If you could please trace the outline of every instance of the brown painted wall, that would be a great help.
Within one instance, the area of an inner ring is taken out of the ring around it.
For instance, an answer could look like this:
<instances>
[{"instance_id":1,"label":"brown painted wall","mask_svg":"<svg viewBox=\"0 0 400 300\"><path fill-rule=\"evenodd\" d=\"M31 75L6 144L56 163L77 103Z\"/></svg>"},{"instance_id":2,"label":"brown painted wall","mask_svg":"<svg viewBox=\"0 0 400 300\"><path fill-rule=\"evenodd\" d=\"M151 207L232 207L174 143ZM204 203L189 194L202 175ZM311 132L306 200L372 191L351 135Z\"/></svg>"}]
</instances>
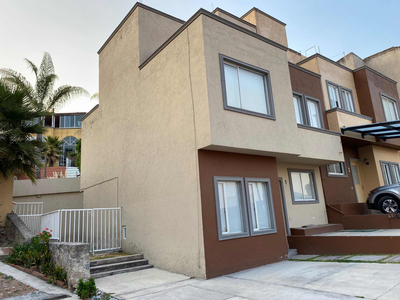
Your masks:
<instances>
[{"instance_id":1,"label":"brown painted wall","mask_svg":"<svg viewBox=\"0 0 400 300\"><path fill-rule=\"evenodd\" d=\"M284 259L287 252L287 248L279 186L276 161L276 158L269 157L202 150L199 150L199 164L201 199L206 268L206 277L210 278L278 261ZM213 177L215 176L255 177L262 178L270 178L274 209L277 229L277 233L272 234L219 241L218 237L216 208Z\"/></svg>"},{"instance_id":2,"label":"brown painted wall","mask_svg":"<svg viewBox=\"0 0 400 300\"><path fill-rule=\"evenodd\" d=\"M385 122L386 120L384 114L380 93L382 93L399 101L396 84L366 69L362 69L354 73L354 78L359 99L361 114L369 116L373 118L372 122ZM381 141L380 145L385 146L385 143L391 145L400 146L400 142L397 138L392 140Z\"/></svg>"},{"instance_id":3,"label":"brown painted wall","mask_svg":"<svg viewBox=\"0 0 400 300\"><path fill-rule=\"evenodd\" d=\"M325 197L325 201L327 205L346 203L357 203L357 200L354 189L352 175L349 171L350 165L350 158L354 158L359 159L358 149L354 147L343 145L343 149L348 176L346 177L329 177L327 174L327 170L326 166L320 166L321 175Z\"/></svg>"},{"instance_id":4,"label":"brown painted wall","mask_svg":"<svg viewBox=\"0 0 400 300\"><path fill-rule=\"evenodd\" d=\"M320 100L324 123L326 129L328 129L328 122L327 117L325 112L326 110L324 102L323 93L321 82L320 78L298 69L291 66L289 66L290 78L293 92L297 92L307 96L309 96Z\"/></svg>"}]
</instances>

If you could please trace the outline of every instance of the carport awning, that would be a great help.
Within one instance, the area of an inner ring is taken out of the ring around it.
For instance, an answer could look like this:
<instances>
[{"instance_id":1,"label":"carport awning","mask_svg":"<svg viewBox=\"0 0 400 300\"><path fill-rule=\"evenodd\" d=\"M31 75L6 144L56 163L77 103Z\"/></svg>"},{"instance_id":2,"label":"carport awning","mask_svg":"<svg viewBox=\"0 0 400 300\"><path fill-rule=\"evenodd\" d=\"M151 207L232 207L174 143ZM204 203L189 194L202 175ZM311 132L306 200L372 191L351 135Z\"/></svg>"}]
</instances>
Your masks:
<instances>
[{"instance_id":1,"label":"carport awning","mask_svg":"<svg viewBox=\"0 0 400 300\"><path fill-rule=\"evenodd\" d=\"M357 126L346 127L340 128L343 135L346 131L350 131L360 133L364 139L365 135L375 136L383 140L396 138L400 138L400 119L395 121L383 122Z\"/></svg>"}]
</instances>

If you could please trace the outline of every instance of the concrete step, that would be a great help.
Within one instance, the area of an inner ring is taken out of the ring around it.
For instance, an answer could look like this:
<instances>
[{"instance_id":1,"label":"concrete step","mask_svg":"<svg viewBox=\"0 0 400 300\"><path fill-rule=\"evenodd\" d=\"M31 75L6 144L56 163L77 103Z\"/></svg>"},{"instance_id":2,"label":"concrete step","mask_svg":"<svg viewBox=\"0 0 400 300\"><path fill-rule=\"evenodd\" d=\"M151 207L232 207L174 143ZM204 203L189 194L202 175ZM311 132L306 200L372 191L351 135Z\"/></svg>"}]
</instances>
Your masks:
<instances>
[{"instance_id":1,"label":"concrete step","mask_svg":"<svg viewBox=\"0 0 400 300\"><path fill-rule=\"evenodd\" d=\"M147 259L138 259L140 260L135 260L131 261L114 263L110 264L95 266L91 267L90 269L90 273L92 274L105 272L118 270L131 268L145 265L149 264Z\"/></svg>"},{"instance_id":2,"label":"concrete step","mask_svg":"<svg viewBox=\"0 0 400 300\"><path fill-rule=\"evenodd\" d=\"M91 267L105 265L131 261L143 259L144 258L143 254L133 254L135 255L118 256L118 257L103 259L94 260L90 261L90 265Z\"/></svg>"},{"instance_id":3,"label":"concrete step","mask_svg":"<svg viewBox=\"0 0 400 300\"><path fill-rule=\"evenodd\" d=\"M298 254L297 249L288 249L288 258L290 258Z\"/></svg>"},{"instance_id":4,"label":"concrete step","mask_svg":"<svg viewBox=\"0 0 400 300\"><path fill-rule=\"evenodd\" d=\"M119 270L106 271L104 272L91 274L91 277L95 279L104 277L109 276L125 273L130 272L138 271L146 269L153 268L153 266L148 264L144 265L143 265L130 268L118 269Z\"/></svg>"}]
</instances>

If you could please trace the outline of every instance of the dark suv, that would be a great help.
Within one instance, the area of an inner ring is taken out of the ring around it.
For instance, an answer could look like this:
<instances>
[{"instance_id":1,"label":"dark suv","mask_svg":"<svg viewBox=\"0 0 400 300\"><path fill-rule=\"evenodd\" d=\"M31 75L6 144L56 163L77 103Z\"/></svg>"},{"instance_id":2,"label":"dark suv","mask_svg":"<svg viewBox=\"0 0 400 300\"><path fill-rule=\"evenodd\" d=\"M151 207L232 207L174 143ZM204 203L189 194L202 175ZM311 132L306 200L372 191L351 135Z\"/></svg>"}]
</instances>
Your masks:
<instances>
[{"instance_id":1,"label":"dark suv","mask_svg":"<svg viewBox=\"0 0 400 300\"><path fill-rule=\"evenodd\" d=\"M400 206L400 183L396 183L396 184L379 187L374 189L368 194L367 203L369 209L375 209L380 210L383 214L397 213Z\"/></svg>"}]
</instances>

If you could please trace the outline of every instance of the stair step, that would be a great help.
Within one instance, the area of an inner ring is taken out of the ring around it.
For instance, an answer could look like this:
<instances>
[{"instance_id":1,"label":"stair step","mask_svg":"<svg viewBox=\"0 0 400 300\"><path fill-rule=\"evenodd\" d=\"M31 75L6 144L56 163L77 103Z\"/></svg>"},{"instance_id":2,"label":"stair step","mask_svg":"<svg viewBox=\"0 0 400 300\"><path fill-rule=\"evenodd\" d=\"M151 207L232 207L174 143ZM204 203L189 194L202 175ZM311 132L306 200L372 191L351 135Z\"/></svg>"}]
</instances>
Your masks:
<instances>
[{"instance_id":1,"label":"stair step","mask_svg":"<svg viewBox=\"0 0 400 300\"><path fill-rule=\"evenodd\" d=\"M115 258L102 259L94 260L90 261L90 265L91 267L96 266L112 264L121 262L125 262L137 260L142 259L144 258L143 254L136 254L134 255L130 255L114 257Z\"/></svg>"},{"instance_id":2,"label":"stair step","mask_svg":"<svg viewBox=\"0 0 400 300\"><path fill-rule=\"evenodd\" d=\"M91 274L91 277L95 279L104 277L109 276L125 273L143 270L146 269L153 268L153 266L148 264L144 265L143 265L130 268L126 268L117 270L108 271L99 273Z\"/></svg>"},{"instance_id":3,"label":"stair step","mask_svg":"<svg viewBox=\"0 0 400 300\"><path fill-rule=\"evenodd\" d=\"M130 268L145 265L149 264L147 259L140 259L138 260L131 261L125 262L121 262L110 264L102 265L98 266L94 266L90 268L90 273L92 274L104 272Z\"/></svg>"}]
</instances>

